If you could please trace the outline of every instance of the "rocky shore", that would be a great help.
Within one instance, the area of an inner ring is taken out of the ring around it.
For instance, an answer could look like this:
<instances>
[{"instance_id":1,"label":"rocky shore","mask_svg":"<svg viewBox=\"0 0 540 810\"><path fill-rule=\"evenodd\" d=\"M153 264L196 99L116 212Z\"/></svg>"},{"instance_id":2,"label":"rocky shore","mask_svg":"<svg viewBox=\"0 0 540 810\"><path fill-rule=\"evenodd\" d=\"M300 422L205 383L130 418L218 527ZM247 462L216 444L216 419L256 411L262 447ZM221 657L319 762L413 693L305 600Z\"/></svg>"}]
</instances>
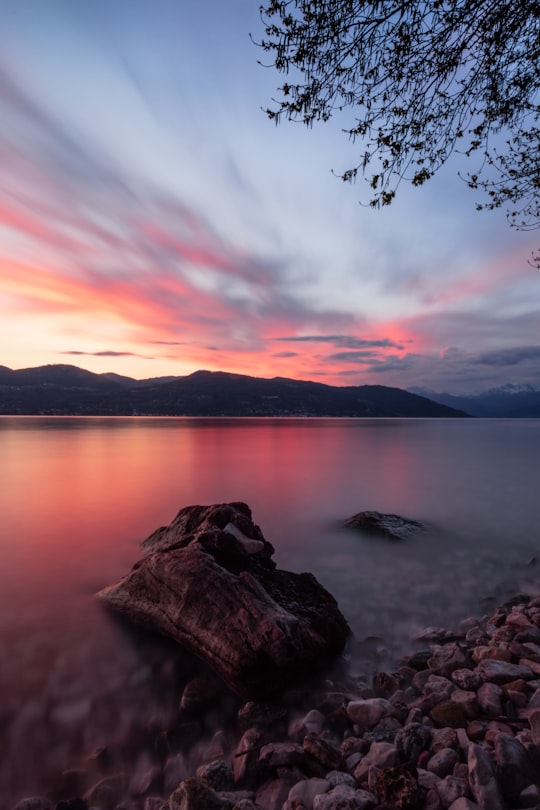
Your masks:
<instances>
[{"instance_id":1,"label":"rocky shore","mask_svg":"<svg viewBox=\"0 0 540 810\"><path fill-rule=\"evenodd\" d=\"M99 593L105 604L123 617L181 643L173 648L184 659L189 649L200 660L185 680L176 680L172 667L168 685L178 705L166 727L150 721L142 738L117 740L85 756L73 768L59 775L45 795L24 798L11 808L0 799L0 810L372 810L540 810L540 599L520 594L480 619L468 618L455 631L430 628L417 637L413 651L384 672L368 664L364 649L352 637L333 597L310 575L279 571L272 560L273 548L253 522L248 505L237 503L183 508L171 524L156 531L143 544L146 555L125 578ZM347 642L353 668L341 652ZM172 647L162 648L165 662Z\"/></svg>"},{"instance_id":2,"label":"rocky shore","mask_svg":"<svg viewBox=\"0 0 540 810\"><path fill-rule=\"evenodd\" d=\"M179 701L178 724L155 737L155 757L131 773L113 772L105 750L91 764L63 775L63 785L56 796L27 798L16 804L16 810L267 810L391 810L517 810L540 807L540 598L517 597L481 619L467 619L457 631L431 630L423 634L423 646L404 658L391 672L378 672L371 678L343 676L291 691L272 703L235 702L235 727L218 731L206 747L199 750L200 763L190 763L185 744L197 723L224 695L205 677L188 682Z\"/></svg>"}]
</instances>

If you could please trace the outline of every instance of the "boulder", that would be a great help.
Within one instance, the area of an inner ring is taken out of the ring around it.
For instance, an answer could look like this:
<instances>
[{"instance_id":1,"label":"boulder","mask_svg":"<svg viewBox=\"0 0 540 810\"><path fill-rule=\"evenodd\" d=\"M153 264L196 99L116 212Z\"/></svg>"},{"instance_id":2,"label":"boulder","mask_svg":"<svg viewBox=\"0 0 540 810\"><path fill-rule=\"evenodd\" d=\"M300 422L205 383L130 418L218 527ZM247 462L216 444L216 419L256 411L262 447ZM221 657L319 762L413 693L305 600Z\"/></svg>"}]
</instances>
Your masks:
<instances>
[{"instance_id":1,"label":"boulder","mask_svg":"<svg viewBox=\"0 0 540 810\"><path fill-rule=\"evenodd\" d=\"M253 522L249 507L242 502L206 506L189 506L181 510L169 526L158 529L142 543L146 555L122 580L101 590L98 597L117 613L138 624L174 639L210 666L234 692L245 699L261 700L329 665L342 651L350 632L335 600L311 574L280 571L272 559L274 549Z\"/></svg>"},{"instance_id":2,"label":"boulder","mask_svg":"<svg viewBox=\"0 0 540 810\"><path fill-rule=\"evenodd\" d=\"M422 524L414 520L409 519L393 514L386 514L375 511L362 511L345 520L342 525L346 528L350 528L384 536L388 538L398 540L403 539L414 533L418 532L424 528Z\"/></svg>"}]
</instances>

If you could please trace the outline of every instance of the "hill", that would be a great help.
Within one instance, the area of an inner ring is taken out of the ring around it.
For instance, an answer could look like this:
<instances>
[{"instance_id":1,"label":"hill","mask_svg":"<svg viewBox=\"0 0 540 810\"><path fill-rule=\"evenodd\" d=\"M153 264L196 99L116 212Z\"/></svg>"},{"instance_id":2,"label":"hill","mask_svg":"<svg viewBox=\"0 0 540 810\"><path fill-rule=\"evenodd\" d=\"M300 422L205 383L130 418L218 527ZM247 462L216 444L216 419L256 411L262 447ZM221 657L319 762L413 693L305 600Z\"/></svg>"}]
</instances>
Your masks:
<instances>
[{"instance_id":1,"label":"hill","mask_svg":"<svg viewBox=\"0 0 540 810\"><path fill-rule=\"evenodd\" d=\"M0 415L130 415L197 416L320 416L343 417L466 417L466 413L401 389L375 385L339 387L284 378L267 379L223 372L198 371L188 376L174 378L166 377L140 381L114 374L95 374L70 365L51 365L15 371L0 365Z\"/></svg>"},{"instance_id":2,"label":"hill","mask_svg":"<svg viewBox=\"0 0 540 810\"><path fill-rule=\"evenodd\" d=\"M540 391L529 385L515 385L509 384L477 394L456 396L445 392L441 393L426 389L416 388L407 389L412 393L416 393L444 405L463 410L475 417L492 418L540 418Z\"/></svg>"}]
</instances>

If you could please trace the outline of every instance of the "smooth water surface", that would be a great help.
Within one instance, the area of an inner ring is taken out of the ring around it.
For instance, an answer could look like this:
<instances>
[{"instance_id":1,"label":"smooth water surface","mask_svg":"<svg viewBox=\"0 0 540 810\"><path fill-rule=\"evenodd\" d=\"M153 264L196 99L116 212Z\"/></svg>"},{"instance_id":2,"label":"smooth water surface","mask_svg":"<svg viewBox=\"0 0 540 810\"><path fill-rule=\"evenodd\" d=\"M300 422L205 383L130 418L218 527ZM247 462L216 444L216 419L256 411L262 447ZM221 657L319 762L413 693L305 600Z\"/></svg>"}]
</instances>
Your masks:
<instances>
[{"instance_id":1,"label":"smooth water surface","mask_svg":"<svg viewBox=\"0 0 540 810\"><path fill-rule=\"evenodd\" d=\"M518 590L539 593L535 554L540 556L539 497L540 420L255 419L0 417L0 728L4 745L0 765L0 810L17 799L38 792L80 755L132 730L135 723L166 723L170 707L164 697L156 698L154 666L94 600L95 591L125 574L140 556L139 543L157 527L168 523L182 506L241 500L248 503L266 538L274 544L279 568L313 572L337 599L358 640L377 635L390 661L409 648L412 635L427 625L452 626L471 613L479 614ZM396 543L342 530L339 521L365 508L396 513L422 521L427 531Z\"/></svg>"}]
</instances>

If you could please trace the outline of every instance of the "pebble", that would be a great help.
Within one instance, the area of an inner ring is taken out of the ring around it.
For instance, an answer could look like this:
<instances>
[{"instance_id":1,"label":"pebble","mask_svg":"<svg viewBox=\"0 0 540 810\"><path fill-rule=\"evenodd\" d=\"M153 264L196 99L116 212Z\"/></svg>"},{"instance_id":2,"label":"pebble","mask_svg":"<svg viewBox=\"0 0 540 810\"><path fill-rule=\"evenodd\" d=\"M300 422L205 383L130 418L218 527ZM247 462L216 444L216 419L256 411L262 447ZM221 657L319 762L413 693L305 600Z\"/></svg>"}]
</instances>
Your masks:
<instances>
[{"instance_id":1,"label":"pebble","mask_svg":"<svg viewBox=\"0 0 540 810\"><path fill-rule=\"evenodd\" d=\"M300 803L307 810L312 810L315 797L318 795L327 793L331 789L331 784L328 780L314 777L313 778L302 780L294 785L290 790L288 796L288 802L292 805Z\"/></svg>"},{"instance_id":2,"label":"pebble","mask_svg":"<svg viewBox=\"0 0 540 810\"><path fill-rule=\"evenodd\" d=\"M9 810L371 810L397 808L404 810L523 810L540 808L540 601L521 596L495 609L490 616L465 620L462 633L431 629L422 636L423 649L402 660L394 672L378 672L372 680L352 675L291 693L275 704L246 703L237 710L236 729L193 741L185 736L186 714L213 710L220 696L203 681L193 681L182 695L178 728L157 731L153 753L141 755L128 777L113 756L97 753L89 763L74 763L77 779L57 778L64 794L23 798ZM91 707L75 698L58 704L50 719L57 724L83 723ZM85 783L85 796L65 795L68 783L72 791ZM203 734L203 715L197 721Z\"/></svg>"}]
</instances>

